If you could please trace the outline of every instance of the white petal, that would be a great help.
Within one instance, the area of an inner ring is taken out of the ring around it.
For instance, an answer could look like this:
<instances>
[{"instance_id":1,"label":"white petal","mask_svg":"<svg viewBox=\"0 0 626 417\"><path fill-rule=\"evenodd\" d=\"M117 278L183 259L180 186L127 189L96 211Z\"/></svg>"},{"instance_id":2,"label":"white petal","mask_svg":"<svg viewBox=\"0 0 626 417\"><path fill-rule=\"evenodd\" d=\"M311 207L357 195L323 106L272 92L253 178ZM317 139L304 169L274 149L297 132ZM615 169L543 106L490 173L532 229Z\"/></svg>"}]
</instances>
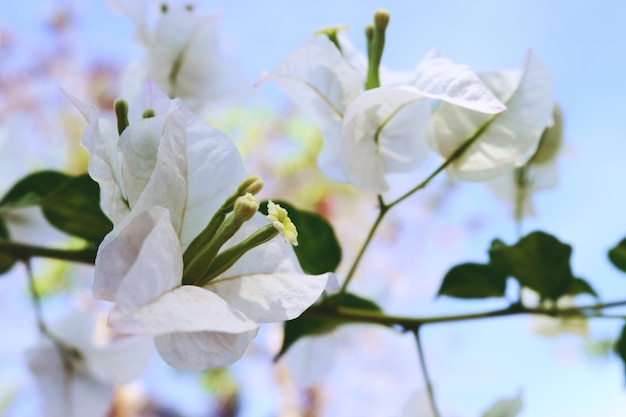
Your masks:
<instances>
[{"instance_id":1,"label":"white petal","mask_svg":"<svg viewBox=\"0 0 626 417\"><path fill-rule=\"evenodd\" d=\"M424 96L413 90L383 87L366 91L351 103L346 112L343 131L341 154L343 167L350 181L358 187L381 193L389 189L383 174L389 172L403 172L417 168L427 157L429 152L425 139L426 126L430 117L430 105Z\"/></svg>"},{"instance_id":2,"label":"white petal","mask_svg":"<svg viewBox=\"0 0 626 417\"><path fill-rule=\"evenodd\" d=\"M522 404L520 394L516 397L511 399L504 399L498 401L483 414L483 417L514 417L518 415L522 408Z\"/></svg>"},{"instance_id":3,"label":"white petal","mask_svg":"<svg viewBox=\"0 0 626 417\"><path fill-rule=\"evenodd\" d=\"M121 282L128 273L139 256L143 245L155 228L157 224L161 222L161 228L164 229L164 222L170 223L168 211L162 208L156 207L154 208L128 217L105 237L98 250L95 265L93 291L95 297L109 301L114 301ZM177 239L174 246L178 247ZM168 254L169 259L173 254ZM163 234L163 230L157 232Z\"/></svg>"},{"instance_id":4,"label":"white petal","mask_svg":"<svg viewBox=\"0 0 626 417\"><path fill-rule=\"evenodd\" d=\"M240 276L212 281L206 288L214 292L255 322L274 322L288 320L295 318L314 303L325 289L329 274L315 276L295 273L291 274L279 273L272 274L257 274Z\"/></svg>"},{"instance_id":5,"label":"white petal","mask_svg":"<svg viewBox=\"0 0 626 417\"><path fill-rule=\"evenodd\" d=\"M57 350L51 345L30 350L27 354L28 358L28 366L35 376L44 400L44 415L52 417L105 417L112 404L113 396L112 385L103 384L84 374L79 371L73 372L66 372Z\"/></svg>"},{"instance_id":6,"label":"white petal","mask_svg":"<svg viewBox=\"0 0 626 417\"><path fill-rule=\"evenodd\" d=\"M114 340L110 345L92 350L86 358L90 373L98 380L104 383L115 384L119 384L128 382L135 378L139 377L147 368L152 355L154 345L152 339L139 337L127 337Z\"/></svg>"},{"instance_id":7,"label":"white petal","mask_svg":"<svg viewBox=\"0 0 626 417\"><path fill-rule=\"evenodd\" d=\"M223 132L204 122L192 113L186 110L186 128L187 146L186 150L187 166L186 178L188 191L183 221L179 235L181 246L184 250L187 246L207 224L219 207L223 204L227 197L234 193L239 185L247 176L239 153L233 142Z\"/></svg>"},{"instance_id":8,"label":"white petal","mask_svg":"<svg viewBox=\"0 0 626 417\"><path fill-rule=\"evenodd\" d=\"M125 129L119 139L119 146L122 156L122 167L124 186L130 207L133 207L149 181L153 170L157 162L157 154L163 133L166 116L158 116L139 121L131 124Z\"/></svg>"},{"instance_id":9,"label":"white petal","mask_svg":"<svg viewBox=\"0 0 626 417\"><path fill-rule=\"evenodd\" d=\"M146 6L145 1L139 0L128 1L120 0L106 0L109 6L128 17L135 25L137 31L135 36L139 42L145 45L149 42L151 36L148 28L145 16L146 16Z\"/></svg>"},{"instance_id":10,"label":"white petal","mask_svg":"<svg viewBox=\"0 0 626 417\"><path fill-rule=\"evenodd\" d=\"M135 211L140 211L148 209L154 206L166 207L170 212L170 219L177 235L180 231L186 200L187 187L186 178L187 167L186 138L186 119L187 111L180 106L168 113L160 140L158 144L158 150L154 167L144 188L134 204L131 203L131 208ZM135 153L131 153L129 149L124 148L124 167L125 181L137 187L143 185L138 177L134 182L126 179L135 166L146 166L138 162L143 157L138 152L140 146L135 146ZM151 148L147 146L144 150ZM137 141L141 143L141 138Z\"/></svg>"},{"instance_id":11,"label":"white petal","mask_svg":"<svg viewBox=\"0 0 626 417\"><path fill-rule=\"evenodd\" d=\"M479 133L478 139L449 167L448 172L450 176L468 180L485 180L493 178L512 167L523 165L534 152L543 131L551 117L554 103L552 78L547 68L533 53L529 51L522 73L507 71L497 71L481 75L481 80L509 107L506 111L495 116L491 116L459 108L443 102L433 117L428 133L429 144L446 159L470 138Z\"/></svg>"},{"instance_id":12,"label":"white petal","mask_svg":"<svg viewBox=\"0 0 626 417\"><path fill-rule=\"evenodd\" d=\"M194 13L186 10L182 4L178 4L169 7L167 13L160 13L155 27L154 38L148 49L149 75L163 90L170 97L178 97L176 89L177 83L172 83L170 78L176 61L179 60L180 69L184 64L184 60L188 59L187 50L192 43L198 40L208 43L210 48L204 54L213 52L217 47L215 28L215 16L201 18ZM210 30L204 31L203 35L208 38L198 38L197 34L202 30L204 25L208 25Z\"/></svg>"},{"instance_id":13,"label":"white petal","mask_svg":"<svg viewBox=\"0 0 626 417\"><path fill-rule=\"evenodd\" d=\"M434 49L433 51L429 52L415 70L415 78L410 84L419 90L422 94L431 98L438 99L463 107L477 111L490 114L499 113L505 110L506 106L496 98L492 92L468 66L457 64Z\"/></svg>"},{"instance_id":14,"label":"white petal","mask_svg":"<svg viewBox=\"0 0 626 417\"><path fill-rule=\"evenodd\" d=\"M233 334L214 332L174 333L156 337L155 342L157 349L162 358L171 366L178 369L196 371L212 368L219 368L229 366L241 357L252 339L256 336L258 329L254 329L237 334Z\"/></svg>"},{"instance_id":15,"label":"white petal","mask_svg":"<svg viewBox=\"0 0 626 417\"><path fill-rule=\"evenodd\" d=\"M98 111L95 107L82 102L76 98L66 94L67 96L89 122L80 140L81 144L89 153L88 171L91 177L100 185L101 197L100 205L103 211L115 224L128 213L129 209L125 199L123 188L121 161L118 149L118 143L119 137L116 124L109 120L100 118Z\"/></svg>"},{"instance_id":16,"label":"white petal","mask_svg":"<svg viewBox=\"0 0 626 417\"><path fill-rule=\"evenodd\" d=\"M153 109L156 116L166 115L170 110L172 111L180 107L178 100L172 100L167 96L163 92L153 81L144 78L138 86L138 94L134 96L132 101L129 105L129 111L128 118L131 125L142 120L144 112L148 109ZM135 71L142 71L141 67ZM137 74L138 77L142 74Z\"/></svg>"},{"instance_id":17,"label":"white petal","mask_svg":"<svg viewBox=\"0 0 626 417\"><path fill-rule=\"evenodd\" d=\"M119 310L115 305L109 316L109 323L117 332L144 335L159 336L171 333L184 333L213 332L233 334L240 334L255 330L257 325L229 305L217 295L201 287L186 285L174 289L151 301L132 310Z\"/></svg>"},{"instance_id":18,"label":"white petal","mask_svg":"<svg viewBox=\"0 0 626 417\"><path fill-rule=\"evenodd\" d=\"M346 61L334 44L327 39L320 37L303 43L288 55L262 82L274 81L279 88L292 100L319 123L323 131L342 119L346 107L362 89L362 79L360 74L350 65Z\"/></svg>"},{"instance_id":19,"label":"white petal","mask_svg":"<svg viewBox=\"0 0 626 417\"><path fill-rule=\"evenodd\" d=\"M183 265L178 239L171 225L168 211L160 207L154 207L141 216L149 218L154 222L151 229L140 244L140 248L131 267L122 278L115 296L115 304L112 314L124 314L156 299L168 291L181 284ZM137 224L140 229L139 235L146 233L144 228L149 221L144 221L129 224L130 229ZM133 234L132 230L126 230L129 235Z\"/></svg>"},{"instance_id":20,"label":"white petal","mask_svg":"<svg viewBox=\"0 0 626 417\"><path fill-rule=\"evenodd\" d=\"M334 180L340 182L347 182L348 180L341 163L341 141L343 124L341 120L337 120L332 127L328 126L324 129L323 134L324 141L322 150L320 152L317 158L317 162L320 169L325 175Z\"/></svg>"},{"instance_id":21,"label":"white petal","mask_svg":"<svg viewBox=\"0 0 626 417\"><path fill-rule=\"evenodd\" d=\"M48 324L49 331L65 343L74 347L83 353L87 353L93 349L93 338L95 322L95 316L86 312L76 311L75 310L59 319Z\"/></svg>"},{"instance_id":22,"label":"white petal","mask_svg":"<svg viewBox=\"0 0 626 417\"><path fill-rule=\"evenodd\" d=\"M359 50L353 44L345 33L339 33L338 36L339 43L341 47L341 52L346 62L357 71L361 78L361 85L363 85L368 71L368 58Z\"/></svg>"}]
</instances>

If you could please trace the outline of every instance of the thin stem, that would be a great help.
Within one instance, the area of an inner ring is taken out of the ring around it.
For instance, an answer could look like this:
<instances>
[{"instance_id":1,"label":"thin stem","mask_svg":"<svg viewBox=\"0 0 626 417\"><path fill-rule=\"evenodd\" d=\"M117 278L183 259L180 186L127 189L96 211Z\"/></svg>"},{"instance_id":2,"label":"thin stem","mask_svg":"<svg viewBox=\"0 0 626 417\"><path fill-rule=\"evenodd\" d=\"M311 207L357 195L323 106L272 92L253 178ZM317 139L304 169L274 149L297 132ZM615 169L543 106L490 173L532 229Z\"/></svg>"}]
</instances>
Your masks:
<instances>
[{"instance_id":1,"label":"thin stem","mask_svg":"<svg viewBox=\"0 0 626 417\"><path fill-rule=\"evenodd\" d=\"M336 303L337 307L340 306L349 285L366 250L389 208L389 206L385 204L381 195L378 195L379 207L379 213L359 251L338 293Z\"/></svg>"},{"instance_id":2,"label":"thin stem","mask_svg":"<svg viewBox=\"0 0 626 417\"><path fill-rule=\"evenodd\" d=\"M386 204L381 195L378 195L379 207L380 211L367 236L362 246L345 279L337 297L337 306L340 306L349 284L359 264L377 229L388 211L395 206L416 192L426 187L426 185L440 173L449 165L464 153L467 148L473 143L479 133L476 136L468 140L462 145L441 165L423 181L415 187L397 199L390 203Z\"/></svg>"},{"instance_id":3,"label":"thin stem","mask_svg":"<svg viewBox=\"0 0 626 417\"><path fill-rule=\"evenodd\" d=\"M434 394L433 387L428 371L424 355L423 348L420 336L420 331L421 327L419 326L412 330L415 336L416 343L420 364L421 369L424 381L425 382L430 403L433 414L436 417L440 417L441 415L437 407Z\"/></svg>"},{"instance_id":4,"label":"thin stem","mask_svg":"<svg viewBox=\"0 0 626 417\"><path fill-rule=\"evenodd\" d=\"M389 209L393 207L412 195L416 192L424 188L440 173L444 170L464 153L470 145L474 143L480 132L482 132L482 128L475 136L465 142L465 143L455 150L455 152L448 158L432 173L424 180L419 184L392 202L387 205Z\"/></svg>"},{"instance_id":5,"label":"thin stem","mask_svg":"<svg viewBox=\"0 0 626 417\"><path fill-rule=\"evenodd\" d=\"M91 264L95 264L96 250L91 248L86 248L78 250L74 250L54 249L17 243L7 241L0 239L0 252L16 258L23 261L26 261L33 257L40 257Z\"/></svg>"},{"instance_id":6,"label":"thin stem","mask_svg":"<svg viewBox=\"0 0 626 417\"><path fill-rule=\"evenodd\" d=\"M378 324L388 326L399 326L405 329L409 330L422 325L449 322L457 322L469 320L492 318L524 314L530 314L557 317L575 317L596 318L601 316L592 312L615 307L626 306L626 300L612 302L562 309L527 308L518 303L514 303L505 308L484 312L455 315L428 317L417 317L397 316L353 308L339 307L335 310L328 310L312 309L304 313L305 316L313 317L339 319L352 323L361 323Z\"/></svg>"},{"instance_id":7,"label":"thin stem","mask_svg":"<svg viewBox=\"0 0 626 417\"><path fill-rule=\"evenodd\" d=\"M41 333L47 337L49 337L50 333L47 327L43 318L43 314L41 305L41 301L35 285L34 275L32 269L31 264L29 260L25 260L24 263L27 272L29 289L31 295L33 307L35 314L37 325Z\"/></svg>"}]
</instances>

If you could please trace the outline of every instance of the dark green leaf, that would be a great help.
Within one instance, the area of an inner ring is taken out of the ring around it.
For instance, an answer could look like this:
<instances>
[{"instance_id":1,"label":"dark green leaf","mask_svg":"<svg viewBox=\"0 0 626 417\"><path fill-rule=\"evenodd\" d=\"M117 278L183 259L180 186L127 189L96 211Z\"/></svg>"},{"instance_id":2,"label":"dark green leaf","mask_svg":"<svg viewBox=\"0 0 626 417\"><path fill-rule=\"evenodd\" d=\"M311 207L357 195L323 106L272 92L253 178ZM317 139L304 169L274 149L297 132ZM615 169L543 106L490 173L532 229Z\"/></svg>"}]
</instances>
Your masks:
<instances>
[{"instance_id":1,"label":"dark green leaf","mask_svg":"<svg viewBox=\"0 0 626 417\"><path fill-rule=\"evenodd\" d=\"M438 295L444 295L459 298L475 298L502 297L505 292L507 275L502 273L492 266L483 264L471 263L466 263L455 266L447 272L440 287Z\"/></svg>"},{"instance_id":2,"label":"dark green leaf","mask_svg":"<svg viewBox=\"0 0 626 417\"><path fill-rule=\"evenodd\" d=\"M566 294L574 296L584 294L588 294L593 296L597 298L599 297L595 290L591 286L588 282L580 278L574 278L571 283L570 287Z\"/></svg>"},{"instance_id":3,"label":"dark green leaf","mask_svg":"<svg viewBox=\"0 0 626 417\"><path fill-rule=\"evenodd\" d=\"M86 174L71 179L51 193L40 203L45 217L52 225L69 234L80 237L92 243L99 244L107 233L113 228L111 223L101 210L99 204L99 186Z\"/></svg>"},{"instance_id":4,"label":"dark green leaf","mask_svg":"<svg viewBox=\"0 0 626 417\"><path fill-rule=\"evenodd\" d=\"M99 206L99 198L100 194L98 185L86 174L75 177L54 171L42 171L27 176L14 185L7 193L0 202L0 212L4 212L34 206L40 206L46 219L55 227L69 234L80 237L96 244L100 243L105 235L112 229L112 224L102 212Z\"/></svg>"},{"instance_id":5,"label":"dark green leaf","mask_svg":"<svg viewBox=\"0 0 626 417\"><path fill-rule=\"evenodd\" d=\"M332 227L323 217L315 213L298 209L288 203L281 201L273 201L277 204L286 209L298 232L298 246L294 247L297 256L303 270L309 274L320 274L328 272L334 272L339 264L341 259L341 248L338 242ZM261 211L267 215L267 205L265 201L261 205Z\"/></svg>"},{"instance_id":6,"label":"dark green leaf","mask_svg":"<svg viewBox=\"0 0 626 417\"><path fill-rule=\"evenodd\" d=\"M622 330L618 339L615 344L614 348L616 353L617 353L624 363L625 365L625 370L626 368L626 324L622 329Z\"/></svg>"},{"instance_id":7,"label":"dark green leaf","mask_svg":"<svg viewBox=\"0 0 626 417\"><path fill-rule=\"evenodd\" d=\"M608 255L609 259L613 264L615 266L622 271L626 273L626 237L616 246L609 250Z\"/></svg>"},{"instance_id":8,"label":"dark green leaf","mask_svg":"<svg viewBox=\"0 0 626 417\"><path fill-rule=\"evenodd\" d=\"M570 266L570 258L572 251L572 247L561 242L553 236L543 232L534 232L520 239L514 246L507 246L500 243L493 245L489 252L492 266L500 271L517 279L522 286L530 288L538 292L543 299L556 299L567 293L574 279Z\"/></svg>"},{"instance_id":9,"label":"dark green leaf","mask_svg":"<svg viewBox=\"0 0 626 417\"><path fill-rule=\"evenodd\" d=\"M342 325L350 323L350 322L337 318L332 317L332 312L337 300L336 295L324 298L322 302L311 307L297 318L284 323L284 337L282 346L280 351L276 356L275 360L279 359L296 341L305 336L320 335L331 331ZM346 293L341 303L341 307L357 309L373 312L382 312L382 309L374 302L352 294Z\"/></svg>"},{"instance_id":10,"label":"dark green leaf","mask_svg":"<svg viewBox=\"0 0 626 417\"><path fill-rule=\"evenodd\" d=\"M9 271L15 263L16 259L12 257L5 254L0 253L0 274L3 274ZM8 240L10 238L8 230L2 218L0 218L0 239Z\"/></svg>"},{"instance_id":11,"label":"dark green leaf","mask_svg":"<svg viewBox=\"0 0 626 417\"><path fill-rule=\"evenodd\" d=\"M5 212L11 210L38 205L50 194L63 185L72 180L73 177L54 171L42 171L27 176L16 183L5 195L0 202L0 212Z\"/></svg>"}]
</instances>

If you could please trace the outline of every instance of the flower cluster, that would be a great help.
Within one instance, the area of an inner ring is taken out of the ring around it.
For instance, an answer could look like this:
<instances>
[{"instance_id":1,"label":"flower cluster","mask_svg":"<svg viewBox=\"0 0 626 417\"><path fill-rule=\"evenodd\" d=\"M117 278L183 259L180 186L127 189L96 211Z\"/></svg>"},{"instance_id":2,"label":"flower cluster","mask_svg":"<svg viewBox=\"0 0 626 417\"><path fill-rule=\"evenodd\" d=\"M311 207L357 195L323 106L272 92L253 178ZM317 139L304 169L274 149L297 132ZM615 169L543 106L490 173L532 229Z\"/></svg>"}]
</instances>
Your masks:
<instances>
[{"instance_id":1,"label":"flower cluster","mask_svg":"<svg viewBox=\"0 0 626 417\"><path fill-rule=\"evenodd\" d=\"M101 186L101 207L114 224L114 229L101 243L96 261L94 296L115 303L109 316L109 323L117 332L155 337L156 349L168 363L177 368L194 370L226 366L239 358L258 331L258 323L293 319L318 299L326 285L327 275L309 276L302 273L290 243L296 244L297 232L284 211L270 204L270 222L257 212L259 204L253 196L263 186L259 178L247 177L238 152L232 141L221 132L200 120L177 100L169 100L152 84L147 84L140 100L129 108L122 100L116 103L117 123L100 116L97 109L73 99L89 123L81 141L90 154L89 173ZM283 233L285 241L273 238Z\"/></svg>"},{"instance_id":2,"label":"flower cluster","mask_svg":"<svg viewBox=\"0 0 626 417\"><path fill-rule=\"evenodd\" d=\"M554 105L552 79L548 70L532 51L528 53L522 69L490 72L476 74L468 66L456 64L436 50L429 52L412 72L392 72L380 66L380 78L377 74L383 45L376 46L376 35L368 36L369 61L352 46L347 38L327 28L328 39L320 37L304 42L286 57L264 80L273 82L317 121L324 135L324 147L318 159L321 169L333 179L350 182L358 187L380 193L388 190L385 174L392 172L406 172L418 168L426 159L431 148L449 161L448 172L451 177L468 180L487 180L498 176L508 168L524 165L535 152L542 132L549 123ZM377 12L375 24L368 32L384 34L386 26L385 12ZM436 110L432 113L430 99L439 100Z\"/></svg>"}]
</instances>

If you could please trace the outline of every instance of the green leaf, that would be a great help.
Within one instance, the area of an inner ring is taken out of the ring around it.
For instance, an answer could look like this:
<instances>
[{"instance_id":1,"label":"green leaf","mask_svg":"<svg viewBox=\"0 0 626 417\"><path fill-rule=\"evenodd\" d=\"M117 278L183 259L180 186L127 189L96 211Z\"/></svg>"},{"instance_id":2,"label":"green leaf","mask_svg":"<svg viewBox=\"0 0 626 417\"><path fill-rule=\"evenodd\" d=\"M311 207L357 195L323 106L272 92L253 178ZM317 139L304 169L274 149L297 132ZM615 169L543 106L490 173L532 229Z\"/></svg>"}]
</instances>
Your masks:
<instances>
[{"instance_id":1,"label":"green leaf","mask_svg":"<svg viewBox=\"0 0 626 417\"><path fill-rule=\"evenodd\" d=\"M493 245L489 252L492 266L503 272L517 279L522 286L530 288L538 292L542 298L555 300L568 292L574 279L571 271L570 262L572 247L561 242L553 236L543 232L534 232L519 240L515 245L511 246L502 245L501 242Z\"/></svg>"},{"instance_id":2,"label":"green leaf","mask_svg":"<svg viewBox=\"0 0 626 417\"><path fill-rule=\"evenodd\" d=\"M282 347L274 359L277 360L298 340L303 337L324 334L332 331L342 325L351 323L351 322L338 318L331 317L336 304L337 294L325 298L322 302L311 307L297 318L284 323L284 335ZM382 313L382 309L377 304L370 300L355 295L350 293L346 293L341 302L341 307L364 310L365 311Z\"/></svg>"},{"instance_id":3,"label":"green leaf","mask_svg":"<svg viewBox=\"0 0 626 417\"><path fill-rule=\"evenodd\" d=\"M331 225L322 217L315 213L298 209L286 202L274 200L274 202L287 210L290 218L295 225L298 232L298 246L294 247L295 252L302 268L306 273L315 275L335 271L341 260L342 251ZM261 212L267 216L267 205L265 201L261 205Z\"/></svg>"},{"instance_id":4,"label":"green leaf","mask_svg":"<svg viewBox=\"0 0 626 417\"><path fill-rule=\"evenodd\" d=\"M112 224L100 209L99 202L100 191L98 186L88 175L84 174L73 178L56 189L40 203L45 217L52 225L65 232L84 239L97 245L101 242L105 235L112 231Z\"/></svg>"},{"instance_id":5,"label":"green leaf","mask_svg":"<svg viewBox=\"0 0 626 417\"><path fill-rule=\"evenodd\" d=\"M622 329L622 330L618 339L615 344L614 349L615 351L622 360L623 361L625 366L625 371L626 369L626 324Z\"/></svg>"},{"instance_id":6,"label":"green leaf","mask_svg":"<svg viewBox=\"0 0 626 417\"><path fill-rule=\"evenodd\" d=\"M591 295L596 298L599 298L598 294L588 282L580 278L574 278L571 283L570 287L566 294L574 296L583 294L587 294Z\"/></svg>"},{"instance_id":7,"label":"green leaf","mask_svg":"<svg viewBox=\"0 0 626 417\"><path fill-rule=\"evenodd\" d=\"M0 253L0 274L3 274L7 272L12 268L16 261L15 258L5 254ZM2 218L0 218L0 239L9 240L10 238L9 232Z\"/></svg>"},{"instance_id":8,"label":"green leaf","mask_svg":"<svg viewBox=\"0 0 626 417\"><path fill-rule=\"evenodd\" d=\"M492 266L487 264L467 263L455 266L446 273L437 296L444 295L459 298L465 298L469 299L476 298L501 297L505 294L507 276Z\"/></svg>"},{"instance_id":9,"label":"green leaf","mask_svg":"<svg viewBox=\"0 0 626 417\"><path fill-rule=\"evenodd\" d=\"M6 212L11 210L34 206L38 205L49 195L72 179L72 177L56 171L41 171L27 176L18 181L5 195L0 202L0 212Z\"/></svg>"},{"instance_id":10,"label":"green leaf","mask_svg":"<svg viewBox=\"0 0 626 417\"><path fill-rule=\"evenodd\" d=\"M626 273L626 237L616 246L609 250L608 255L609 259L613 264L617 268Z\"/></svg>"},{"instance_id":11,"label":"green leaf","mask_svg":"<svg viewBox=\"0 0 626 417\"><path fill-rule=\"evenodd\" d=\"M84 239L95 244L99 244L107 233L112 229L112 224L102 212L99 206L100 191L98 185L86 174L78 176L71 176L55 171L42 171L27 176L14 185L0 201L0 213L33 206L40 206L46 219L55 227L67 233Z\"/></svg>"}]
</instances>

